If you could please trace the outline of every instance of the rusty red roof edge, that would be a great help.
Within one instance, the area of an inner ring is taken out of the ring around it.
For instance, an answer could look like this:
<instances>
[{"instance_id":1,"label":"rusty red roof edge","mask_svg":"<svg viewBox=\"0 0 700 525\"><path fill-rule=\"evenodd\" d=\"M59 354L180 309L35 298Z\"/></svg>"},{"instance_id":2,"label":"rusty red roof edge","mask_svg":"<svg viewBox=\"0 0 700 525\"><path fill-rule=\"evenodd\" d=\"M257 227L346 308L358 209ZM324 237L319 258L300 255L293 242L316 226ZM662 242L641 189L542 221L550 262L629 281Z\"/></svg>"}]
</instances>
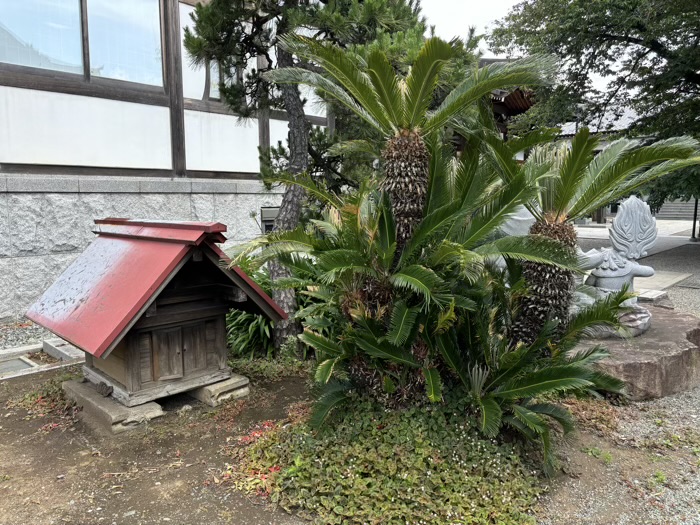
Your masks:
<instances>
[{"instance_id":1,"label":"rusty red roof edge","mask_svg":"<svg viewBox=\"0 0 700 525\"><path fill-rule=\"evenodd\" d=\"M221 223L215 222L205 222L175 221L164 222L156 221L136 220L124 218L106 218L102 219L95 219L95 224L131 225L160 228L180 229L191 230L199 230L205 233L219 233L227 231L227 226Z\"/></svg>"}]
</instances>

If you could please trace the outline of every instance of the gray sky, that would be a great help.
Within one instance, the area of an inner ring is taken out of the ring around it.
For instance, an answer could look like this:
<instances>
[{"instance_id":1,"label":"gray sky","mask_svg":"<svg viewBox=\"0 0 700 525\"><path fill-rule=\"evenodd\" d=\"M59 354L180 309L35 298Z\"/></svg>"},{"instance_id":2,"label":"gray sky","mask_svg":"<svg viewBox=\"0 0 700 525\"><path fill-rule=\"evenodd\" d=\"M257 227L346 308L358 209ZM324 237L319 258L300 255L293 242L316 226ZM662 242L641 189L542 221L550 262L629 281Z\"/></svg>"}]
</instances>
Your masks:
<instances>
[{"instance_id":1,"label":"gray sky","mask_svg":"<svg viewBox=\"0 0 700 525\"><path fill-rule=\"evenodd\" d=\"M434 25L438 36L447 39L457 36L464 37L470 26L475 26L478 33L484 33L486 28L490 26L494 21L506 15L511 7L520 0L421 0L422 10L430 25ZM483 45L482 48L485 52L485 56L494 56Z\"/></svg>"}]
</instances>

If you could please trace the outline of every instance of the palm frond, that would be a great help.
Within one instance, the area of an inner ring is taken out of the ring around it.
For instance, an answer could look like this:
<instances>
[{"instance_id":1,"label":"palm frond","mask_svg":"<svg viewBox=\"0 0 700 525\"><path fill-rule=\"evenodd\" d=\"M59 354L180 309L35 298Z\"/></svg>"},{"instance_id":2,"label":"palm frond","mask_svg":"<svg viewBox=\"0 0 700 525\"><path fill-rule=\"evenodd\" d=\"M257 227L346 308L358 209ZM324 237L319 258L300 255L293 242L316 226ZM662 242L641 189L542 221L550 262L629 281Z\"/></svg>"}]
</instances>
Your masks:
<instances>
[{"instance_id":1,"label":"palm frond","mask_svg":"<svg viewBox=\"0 0 700 525\"><path fill-rule=\"evenodd\" d=\"M497 401L491 397L484 397L477 400L479 407L479 429L488 437L495 437L498 433L502 424L503 411Z\"/></svg>"},{"instance_id":2,"label":"palm frond","mask_svg":"<svg viewBox=\"0 0 700 525\"><path fill-rule=\"evenodd\" d=\"M376 49L370 53L367 59L367 72L371 81L378 98L388 116L388 120L394 125L398 127L404 127L404 115L405 111L404 102L404 95L399 85L399 80L392 66L383 51Z\"/></svg>"},{"instance_id":3,"label":"palm frond","mask_svg":"<svg viewBox=\"0 0 700 525\"><path fill-rule=\"evenodd\" d=\"M443 66L454 54L454 50L450 44L434 36L425 42L411 68L406 83L405 128L410 129L420 127L424 120L429 106L433 99L434 89L437 83L439 73Z\"/></svg>"},{"instance_id":4,"label":"palm frond","mask_svg":"<svg viewBox=\"0 0 700 525\"><path fill-rule=\"evenodd\" d=\"M500 399L515 399L531 397L548 393L582 390L591 387L592 383L587 378L587 372L580 367L570 365L550 367L532 372L517 378L497 388L493 395Z\"/></svg>"},{"instance_id":5,"label":"palm frond","mask_svg":"<svg viewBox=\"0 0 700 525\"><path fill-rule=\"evenodd\" d=\"M333 411L349 401L349 394L352 389L351 385L347 383L335 382L329 382L320 387L315 388L313 392L317 398L313 406L309 423L310 427L314 429L320 429L331 413Z\"/></svg>"},{"instance_id":6,"label":"palm frond","mask_svg":"<svg viewBox=\"0 0 700 525\"><path fill-rule=\"evenodd\" d=\"M364 351L368 355L395 363L411 367L418 367L419 365L415 359L411 354L384 341L379 340L370 334L362 332L356 335L353 339L357 346Z\"/></svg>"},{"instance_id":7,"label":"palm frond","mask_svg":"<svg viewBox=\"0 0 700 525\"><path fill-rule=\"evenodd\" d=\"M469 106L496 89L505 89L523 86L541 85L548 82L548 78L555 69L555 62L552 57L538 56L534 56L502 65L493 65L487 66L474 73L459 85L447 96L443 102L429 117L423 126L424 132L428 133L443 126L459 113Z\"/></svg>"},{"instance_id":8,"label":"palm frond","mask_svg":"<svg viewBox=\"0 0 700 525\"><path fill-rule=\"evenodd\" d=\"M570 147L560 166L556 187L556 193L554 201L554 210L557 219L561 217L567 217L570 205L575 196L580 190L582 182L585 178L587 168L593 159L595 150L600 140L597 136L591 136L588 128L583 128L574 136Z\"/></svg>"},{"instance_id":9,"label":"palm frond","mask_svg":"<svg viewBox=\"0 0 700 525\"><path fill-rule=\"evenodd\" d=\"M334 99L356 115L362 120L381 133L388 135L391 131L391 127L381 115L376 115L355 99L342 87L318 73L300 68L282 68L269 71L264 74L264 79L277 84L297 84L309 86L327 97Z\"/></svg>"},{"instance_id":10,"label":"palm frond","mask_svg":"<svg viewBox=\"0 0 700 525\"><path fill-rule=\"evenodd\" d=\"M575 271L578 267L578 257L557 241L538 235L528 235L526 236L510 236L500 238L476 248L473 251L483 257L494 257L501 256L515 260L528 261L548 264Z\"/></svg>"},{"instance_id":11,"label":"palm frond","mask_svg":"<svg viewBox=\"0 0 700 525\"><path fill-rule=\"evenodd\" d=\"M316 382L324 384L329 382L332 377L334 368L338 363L341 359L341 357L336 357L325 360L319 363L314 374Z\"/></svg>"},{"instance_id":12,"label":"palm frond","mask_svg":"<svg viewBox=\"0 0 700 525\"><path fill-rule=\"evenodd\" d=\"M280 44L293 53L309 59L322 67L327 74L338 84L343 87L380 126L380 131L387 135L392 133L396 128L395 123L390 120L386 111L380 103L376 92L368 75L359 66L358 57L334 45L329 45L301 35L291 33L280 38ZM272 70L271 73L284 70Z\"/></svg>"},{"instance_id":13,"label":"palm frond","mask_svg":"<svg viewBox=\"0 0 700 525\"><path fill-rule=\"evenodd\" d=\"M394 304L389 329L386 338L393 346L402 346L408 339L414 326L419 313L419 309L415 307L408 307L405 301L400 301Z\"/></svg>"},{"instance_id":14,"label":"palm frond","mask_svg":"<svg viewBox=\"0 0 700 525\"><path fill-rule=\"evenodd\" d=\"M433 270L421 265L412 265L402 269L390 277L389 281L396 287L410 290L424 297L426 301L430 301L432 293L443 281Z\"/></svg>"},{"instance_id":15,"label":"palm frond","mask_svg":"<svg viewBox=\"0 0 700 525\"><path fill-rule=\"evenodd\" d=\"M561 427L565 434L571 432L575 426L575 422L570 412L563 407L552 403L537 403L526 405L526 408L532 412L540 415L544 415L556 421Z\"/></svg>"},{"instance_id":16,"label":"palm frond","mask_svg":"<svg viewBox=\"0 0 700 525\"><path fill-rule=\"evenodd\" d=\"M328 149L328 154L331 156L338 156L343 157L352 154L361 154L371 158L372 159L376 159L380 157L381 153L377 146L367 140L357 139L338 142L332 145Z\"/></svg>"},{"instance_id":17,"label":"palm frond","mask_svg":"<svg viewBox=\"0 0 700 525\"><path fill-rule=\"evenodd\" d=\"M327 355L333 357L340 357L344 352L340 345L334 342L322 335L308 330L307 330L298 336L301 341L324 355Z\"/></svg>"},{"instance_id":18,"label":"palm frond","mask_svg":"<svg viewBox=\"0 0 700 525\"><path fill-rule=\"evenodd\" d=\"M422 368L422 372L426 382L426 391L429 401L436 403L442 401L442 382L438 370L434 368L426 368Z\"/></svg>"},{"instance_id":19,"label":"palm frond","mask_svg":"<svg viewBox=\"0 0 700 525\"><path fill-rule=\"evenodd\" d=\"M618 198L628 194L644 184L677 169L699 163L700 159L693 161L691 157L697 154L697 142L687 137L681 137L657 142L647 146L635 147L638 143L624 139L614 142L599 154L598 158L591 163L569 210L571 220L589 215L594 210ZM645 171L640 171L648 166L653 166Z\"/></svg>"}]
</instances>

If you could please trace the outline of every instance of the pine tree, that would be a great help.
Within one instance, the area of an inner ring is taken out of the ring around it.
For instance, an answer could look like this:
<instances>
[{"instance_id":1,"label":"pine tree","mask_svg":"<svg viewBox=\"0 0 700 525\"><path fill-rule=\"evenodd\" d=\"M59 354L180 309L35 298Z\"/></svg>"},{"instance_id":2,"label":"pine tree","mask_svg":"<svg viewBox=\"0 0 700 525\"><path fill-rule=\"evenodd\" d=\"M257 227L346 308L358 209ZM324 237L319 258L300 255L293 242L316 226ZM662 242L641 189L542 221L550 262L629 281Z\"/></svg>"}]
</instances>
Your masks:
<instances>
[{"instance_id":1,"label":"pine tree","mask_svg":"<svg viewBox=\"0 0 700 525\"><path fill-rule=\"evenodd\" d=\"M309 166L310 140L310 126L304 112L304 101L296 85L273 86L262 75L276 68L311 67L308 63L297 63L289 51L276 45L279 39L294 33L300 28L313 30L314 39L330 41L340 46L365 45L384 33L400 33L420 25L418 7L403 0L346 0L311 2L300 0L213 0L206 4L199 4L193 13L194 29L185 33L185 46L194 62L199 64L218 63L224 78L220 91L223 99L235 114L245 117L254 116L273 107L282 108L286 111L289 121L288 143L289 147L287 171L292 177L306 172ZM298 223L306 194L302 187L291 185L286 190L274 227L276 231L292 230ZM297 309L293 290L274 288L273 297L289 315ZM277 324L275 332L275 343L278 348L288 337L296 332L295 323L288 321ZM273 260L270 265L270 272L273 282L289 276L288 271Z\"/></svg>"}]
</instances>

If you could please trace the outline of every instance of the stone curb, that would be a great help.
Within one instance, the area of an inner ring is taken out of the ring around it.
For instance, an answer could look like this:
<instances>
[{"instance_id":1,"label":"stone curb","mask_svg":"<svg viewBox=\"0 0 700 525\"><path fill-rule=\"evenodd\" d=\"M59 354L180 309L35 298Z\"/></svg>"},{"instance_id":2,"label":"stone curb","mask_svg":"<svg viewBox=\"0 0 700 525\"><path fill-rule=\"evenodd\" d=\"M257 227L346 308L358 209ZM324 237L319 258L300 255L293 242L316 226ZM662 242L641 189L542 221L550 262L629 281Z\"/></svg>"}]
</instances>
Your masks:
<instances>
[{"instance_id":1,"label":"stone curb","mask_svg":"<svg viewBox=\"0 0 700 525\"><path fill-rule=\"evenodd\" d=\"M240 193L269 194L279 194L284 193L284 188L277 187L267 190L262 182L254 180L240 179L217 180L192 178L158 178L103 176L98 177L80 176L57 176L51 175L8 174L0 176L0 193L145 193L149 194L156 193L208 194L213 193L235 194Z\"/></svg>"}]
</instances>

